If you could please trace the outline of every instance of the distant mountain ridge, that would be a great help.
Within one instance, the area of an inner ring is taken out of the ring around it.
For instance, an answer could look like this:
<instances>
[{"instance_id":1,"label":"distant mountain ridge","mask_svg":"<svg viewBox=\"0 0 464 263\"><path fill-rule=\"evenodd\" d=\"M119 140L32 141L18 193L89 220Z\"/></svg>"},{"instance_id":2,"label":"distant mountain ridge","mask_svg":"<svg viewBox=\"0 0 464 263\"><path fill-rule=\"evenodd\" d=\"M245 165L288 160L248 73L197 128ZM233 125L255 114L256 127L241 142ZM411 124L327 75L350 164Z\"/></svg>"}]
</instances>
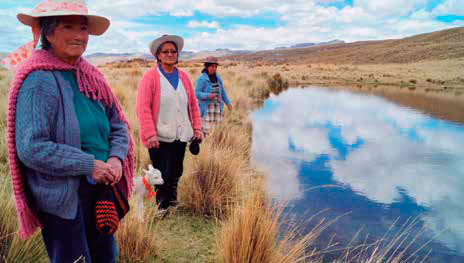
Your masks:
<instances>
[{"instance_id":1,"label":"distant mountain ridge","mask_svg":"<svg viewBox=\"0 0 464 263\"><path fill-rule=\"evenodd\" d=\"M408 63L424 61L454 59L459 58L464 58L464 26L439 31L412 36L401 39L394 39L374 41L359 41L351 43L342 43L318 46L312 46L301 48L284 49L261 51L243 55L229 56L224 58L235 61L278 63L336 63L359 64L396 63Z\"/></svg>"},{"instance_id":2,"label":"distant mountain ridge","mask_svg":"<svg viewBox=\"0 0 464 263\"><path fill-rule=\"evenodd\" d=\"M113 62L124 61L135 59L143 59L149 61L154 61L155 59L151 54L147 53L137 52L139 53L105 53L100 52L86 55L84 57L92 63L97 65L107 63ZM225 48L219 48L212 51L200 51L196 52L192 51L182 51L180 55L180 60L200 60L205 58L209 56L221 57L232 56L237 56L251 54L261 51L239 50L233 50ZM289 49L302 48L310 46L322 46L346 43L342 40L337 39L332 41L317 43L301 43L286 47L275 48L277 49Z\"/></svg>"},{"instance_id":3,"label":"distant mountain ridge","mask_svg":"<svg viewBox=\"0 0 464 263\"><path fill-rule=\"evenodd\" d=\"M102 52L90 54L84 57L93 64L97 65L107 63L121 61L125 61L135 59L143 59L149 61L154 61L155 59L152 54L144 53L103 53ZM214 51L202 51L198 52L188 51L182 51L180 54L180 60L197 60L205 58L209 56L213 56L220 57L232 55L241 55L250 53L253 51L239 50L236 51L228 49L217 49Z\"/></svg>"},{"instance_id":4,"label":"distant mountain ridge","mask_svg":"<svg viewBox=\"0 0 464 263\"><path fill-rule=\"evenodd\" d=\"M146 60L151 61L155 60L153 56L147 53L103 53L99 52L84 56L92 63L95 64L102 64L111 62L124 61L140 58ZM182 51L180 55L180 60L199 60L211 56L220 57L252 54L260 51L242 50L233 50L225 48L219 48L212 51L200 51L196 52L190 51ZM312 46L323 46L330 45L346 43L342 40L337 39L330 41L326 42L314 43L301 43L297 44L287 47L278 47L275 49L287 49L302 48Z\"/></svg>"},{"instance_id":5,"label":"distant mountain ridge","mask_svg":"<svg viewBox=\"0 0 464 263\"><path fill-rule=\"evenodd\" d=\"M337 44L341 44L345 43L345 41L336 39L331 41L326 42L314 43L302 43L290 46L289 48L303 48L313 46L321 46Z\"/></svg>"}]
</instances>

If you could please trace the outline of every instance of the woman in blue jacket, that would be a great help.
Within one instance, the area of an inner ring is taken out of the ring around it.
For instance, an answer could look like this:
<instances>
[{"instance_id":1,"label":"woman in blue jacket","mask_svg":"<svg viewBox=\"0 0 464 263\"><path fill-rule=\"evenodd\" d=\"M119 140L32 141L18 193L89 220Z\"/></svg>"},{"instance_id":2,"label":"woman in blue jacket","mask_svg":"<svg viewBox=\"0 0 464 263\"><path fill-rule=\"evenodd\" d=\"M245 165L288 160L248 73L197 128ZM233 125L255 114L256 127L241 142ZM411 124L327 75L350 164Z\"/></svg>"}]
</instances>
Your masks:
<instances>
[{"instance_id":1,"label":"woman in blue jacket","mask_svg":"<svg viewBox=\"0 0 464 263\"><path fill-rule=\"evenodd\" d=\"M204 68L201 75L197 80L195 89L195 93L198 100L201 113L203 131L206 135L211 132L217 123L222 121L224 104L226 104L229 110L232 110L232 106L225 90L222 80L217 72L217 68L219 64L217 57L207 57L204 62Z\"/></svg>"}]
</instances>

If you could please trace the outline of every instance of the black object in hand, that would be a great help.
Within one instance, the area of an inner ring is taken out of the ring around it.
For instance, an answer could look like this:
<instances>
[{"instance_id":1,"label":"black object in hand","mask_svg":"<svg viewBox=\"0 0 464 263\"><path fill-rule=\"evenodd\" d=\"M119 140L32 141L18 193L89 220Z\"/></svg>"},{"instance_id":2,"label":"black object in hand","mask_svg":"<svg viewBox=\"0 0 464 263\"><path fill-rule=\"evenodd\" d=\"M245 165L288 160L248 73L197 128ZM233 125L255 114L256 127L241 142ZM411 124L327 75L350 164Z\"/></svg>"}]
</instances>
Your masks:
<instances>
[{"instance_id":1,"label":"black object in hand","mask_svg":"<svg viewBox=\"0 0 464 263\"><path fill-rule=\"evenodd\" d=\"M194 155L198 155L200 151L200 148L199 141L195 139L195 140L192 141L189 146L189 151Z\"/></svg>"}]
</instances>

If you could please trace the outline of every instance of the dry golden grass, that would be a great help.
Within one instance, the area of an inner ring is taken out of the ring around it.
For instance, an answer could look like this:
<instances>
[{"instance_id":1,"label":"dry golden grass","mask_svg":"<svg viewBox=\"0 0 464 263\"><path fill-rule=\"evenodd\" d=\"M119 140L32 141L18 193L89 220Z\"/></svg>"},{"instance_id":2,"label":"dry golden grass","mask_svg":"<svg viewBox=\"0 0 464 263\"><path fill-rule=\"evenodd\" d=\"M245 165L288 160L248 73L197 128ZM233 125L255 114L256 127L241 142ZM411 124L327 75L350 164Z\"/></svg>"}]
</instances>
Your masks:
<instances>
[{"instance_id":1,"label":"dry golden grass","mask_svg":"<svg viewBox=\"0 0 464 263\"><path fill-rule=\"evenodd\" d=\"M140 222L136 217L135 213L132 209L122 221L115 236L119 254L118 259L123 262L148 262L157 256L157 248L156 244L157 236L153 233L155 229L154 221L152 219L156 211L153 207L147 206L147 208L144 215L145 219L144 223Z\"/></svg>"},{"instance_id":2,"label":"dry golden grass","mask_svg":"<svg viewBox=\"0 0 464 263\"><path fill-rule=\"evenodd\" d=\"M217 241L218 253L218 261L225 263L233 263L237 262L246 263L259 263L263 262L276 263L313 262L322 262L323 254L319 249L309 247L332 222L324 223L323 220L318 224L304 236L300 236L298 227L293 226L287 227L284 233L282 233L282 226L286 219L282 217L283 205L272 205L265 192L256 188L241 205L237 206L232 216L224 223L222 228L218 235Z\"/></svg>"},{"instance_id":3,"label":"dry golden grass","mask_svg":"<svg viewBox=\"0 0 464 263\"><path fill-rule=\"evenodd\" d=\"M278 211L273 210L265 204L267 201L263 194L257 194L246 199L243 206L239 206L234 212L229 221L226 222L218 238L219 257L220 261L225 263L246 262L252 263L263 262L272 262L276 257L276 238L278 231Z\"/></svg>"},{"instance_id":4,"label":"dry golden grass","mask_svg":"<svg viewBox=\"0 0 464 263\"><path fill-rule=\"evenodd\" d=\"M16 213L14 202L10 186L11 185L9 177L5 176L3 172L6 172L5 164L0 164L2 174L0 177L0 211L1 215L0 220L0 262L46 262L45 258L46 256L44 246L39 233L35 234L32 238L26 241L21 240L16 233L17 226Z\"/></svg>"},{"instance_id":5,"label":"dry golden grass","mask_svg":"<svg viewBox=\"0 0 464 263\"><path fill-rule=\"evenodd\" d=\"M326 86L351 86L359 90L356 85L362 85L361 92L380 83L388 84L387 88L410 93L426 92L424 87L433 88L453 85L453 92L442 92L460 100L462 96L455 93L463 85L460 78L464 64L462 59L408 64L364 65L340 65L330 64L284 65L229 63L219 69L234 107L233 112L226 109L224 122L202 142L200 155L195 157L187 153L184 175L179 183L179 210L172 213L162 220L153 216L155 209L153 204L147 202L146 223L142 224L130 213L121 225L117 235L120 260L126 262L137 260L152 262L213 262L219 258L224 262L297 262L307 260L319 263L325 250L309 249L311 242L316 239L327 224L322 224L308 235L299 238L298 232L279 233L281 210L272 206L265 198L263 188L265 177L253 170L249 163L252 127L249 118L249 112L261 105L271 92L278 93L283 89L270 89L268 83L277 72L283 82L288 81L290 85L303 84L320 84ZM100 67L120 101L131 127L131 134L134 138L137 175L150 162L147 152L138 139L138 124L135 115L135 100L138 81L150 65L136 60L136 63L124 63ZM16 227L16 218L9 188L0 188L0 243L0 258L6 262L14 262L14 258L37 255L39 261L46 257L39 234L28 243L21 243L14 234ZM6 135L6 109L7 91L12 74L0 70L0 133ZM346 251L345 258L340 260L359 258L360 254L380 260L387 255L380 247L374 252L367 249ZM8 178L7 157L6 136L1 136L0 144L0 178ZM181 63L191 75L193 83L200 74L201 63ZM417 90L400 89L402 80L415 86ZM1 182L1 187L10 187L9 179ZM254 244L260 244L259 248L252 250ZM222 228L216 224L225 220ZM217 243L218 250L213 246Z\"/></svg>"},{"instance_id":6,"label":"dry golden grass","mask_svg":"<svg viewBox=\"0 0 464 263\"><path fill-rule=\"evenodd\" d=\"M378 240L370 244L366 242L359 244L348 244L348 246L342 250L342 253L336 262L354 262L377 263L426 262L432 250L427 248L430 242L432 242L432 238L425 239L427 240L421 243L418 241L424 234L423 228L418 230L416 227L420 223L418 217L414 219L409 219L396 230L393 229L397 226L397 221L391 225L387 232ZM362 231L360 230L357 235Z\"/></svg>"},{"instance_id":7,"label":"dry golden grass","mask_svg":"<svg viewBox=\"0 0 464 263\"><path fill-rule=\"evenodd\" d=\"M251 147L251 123L248 122L238 126L234 120L234 116L229 116L210 133L205 140L208 146L219 150L222 149L227 149L242 157L245 160L249 159Z\"/></svg>"},{"instance_id":8,"label":"dry golden grass","mask_svg":"<svg viewBox=\"0 0 464 263\"><path fill-rule=\"evenodd\" d=\"M234 152L227 148L221 149L212 147L208 142L202 144L201 152L198 158L193 159L193 165L191 173L184 175L178 189L178 195L179 205L184 208L190 209L193 213L200 215L212 216L218 218L222 218L227 215L234 205L236 201L241 199L241 191L240 176L247 176L245 168L246 161L241 156L237 156Z\"/></svg>"}]
</instances>

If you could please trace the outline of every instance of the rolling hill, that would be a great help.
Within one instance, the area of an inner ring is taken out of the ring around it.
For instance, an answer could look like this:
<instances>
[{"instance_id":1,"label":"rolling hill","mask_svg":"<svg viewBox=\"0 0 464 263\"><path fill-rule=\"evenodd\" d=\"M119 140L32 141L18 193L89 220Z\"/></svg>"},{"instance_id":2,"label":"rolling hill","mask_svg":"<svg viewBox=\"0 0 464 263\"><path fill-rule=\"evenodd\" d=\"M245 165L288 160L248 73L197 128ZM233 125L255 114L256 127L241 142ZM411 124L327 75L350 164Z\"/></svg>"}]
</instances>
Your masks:
<instances>
[{"instance_id":1,"label":"rolling hill","mask_svg":"<svg viewBox=\"0 0 464 263\"><path fill-rule=\"evenodd\" d=\"M127 61L135 59L142 59L148 61L153 61L155 60L153 55L148 53L93 53L95 54L86 55L85 58L93 64L98 65L107 63L116 62ZM213 51L201 51L197 52L187 51L182 51L180 54L180 60L199 60L211 56L221 57L225 56L247 54L252 51L239 50L235 51L236 50L222 49L218 49Z\"/></svg>"},{"instance_id":2,"label":"rolling hill","mask_svg":"<svg viewBox=\"0 0 464 263\"><path fill-rule=\"evenodd\" d=\"M376 41L363 41L323 46L300 48L262 51L249 54L230 56L224 58L235 61L283 63L332 63L355 64L408 63L429 60L442 60L454 58L464 58L464 27L460 27L399 39Z\"/></svg>"}]
</instances>

